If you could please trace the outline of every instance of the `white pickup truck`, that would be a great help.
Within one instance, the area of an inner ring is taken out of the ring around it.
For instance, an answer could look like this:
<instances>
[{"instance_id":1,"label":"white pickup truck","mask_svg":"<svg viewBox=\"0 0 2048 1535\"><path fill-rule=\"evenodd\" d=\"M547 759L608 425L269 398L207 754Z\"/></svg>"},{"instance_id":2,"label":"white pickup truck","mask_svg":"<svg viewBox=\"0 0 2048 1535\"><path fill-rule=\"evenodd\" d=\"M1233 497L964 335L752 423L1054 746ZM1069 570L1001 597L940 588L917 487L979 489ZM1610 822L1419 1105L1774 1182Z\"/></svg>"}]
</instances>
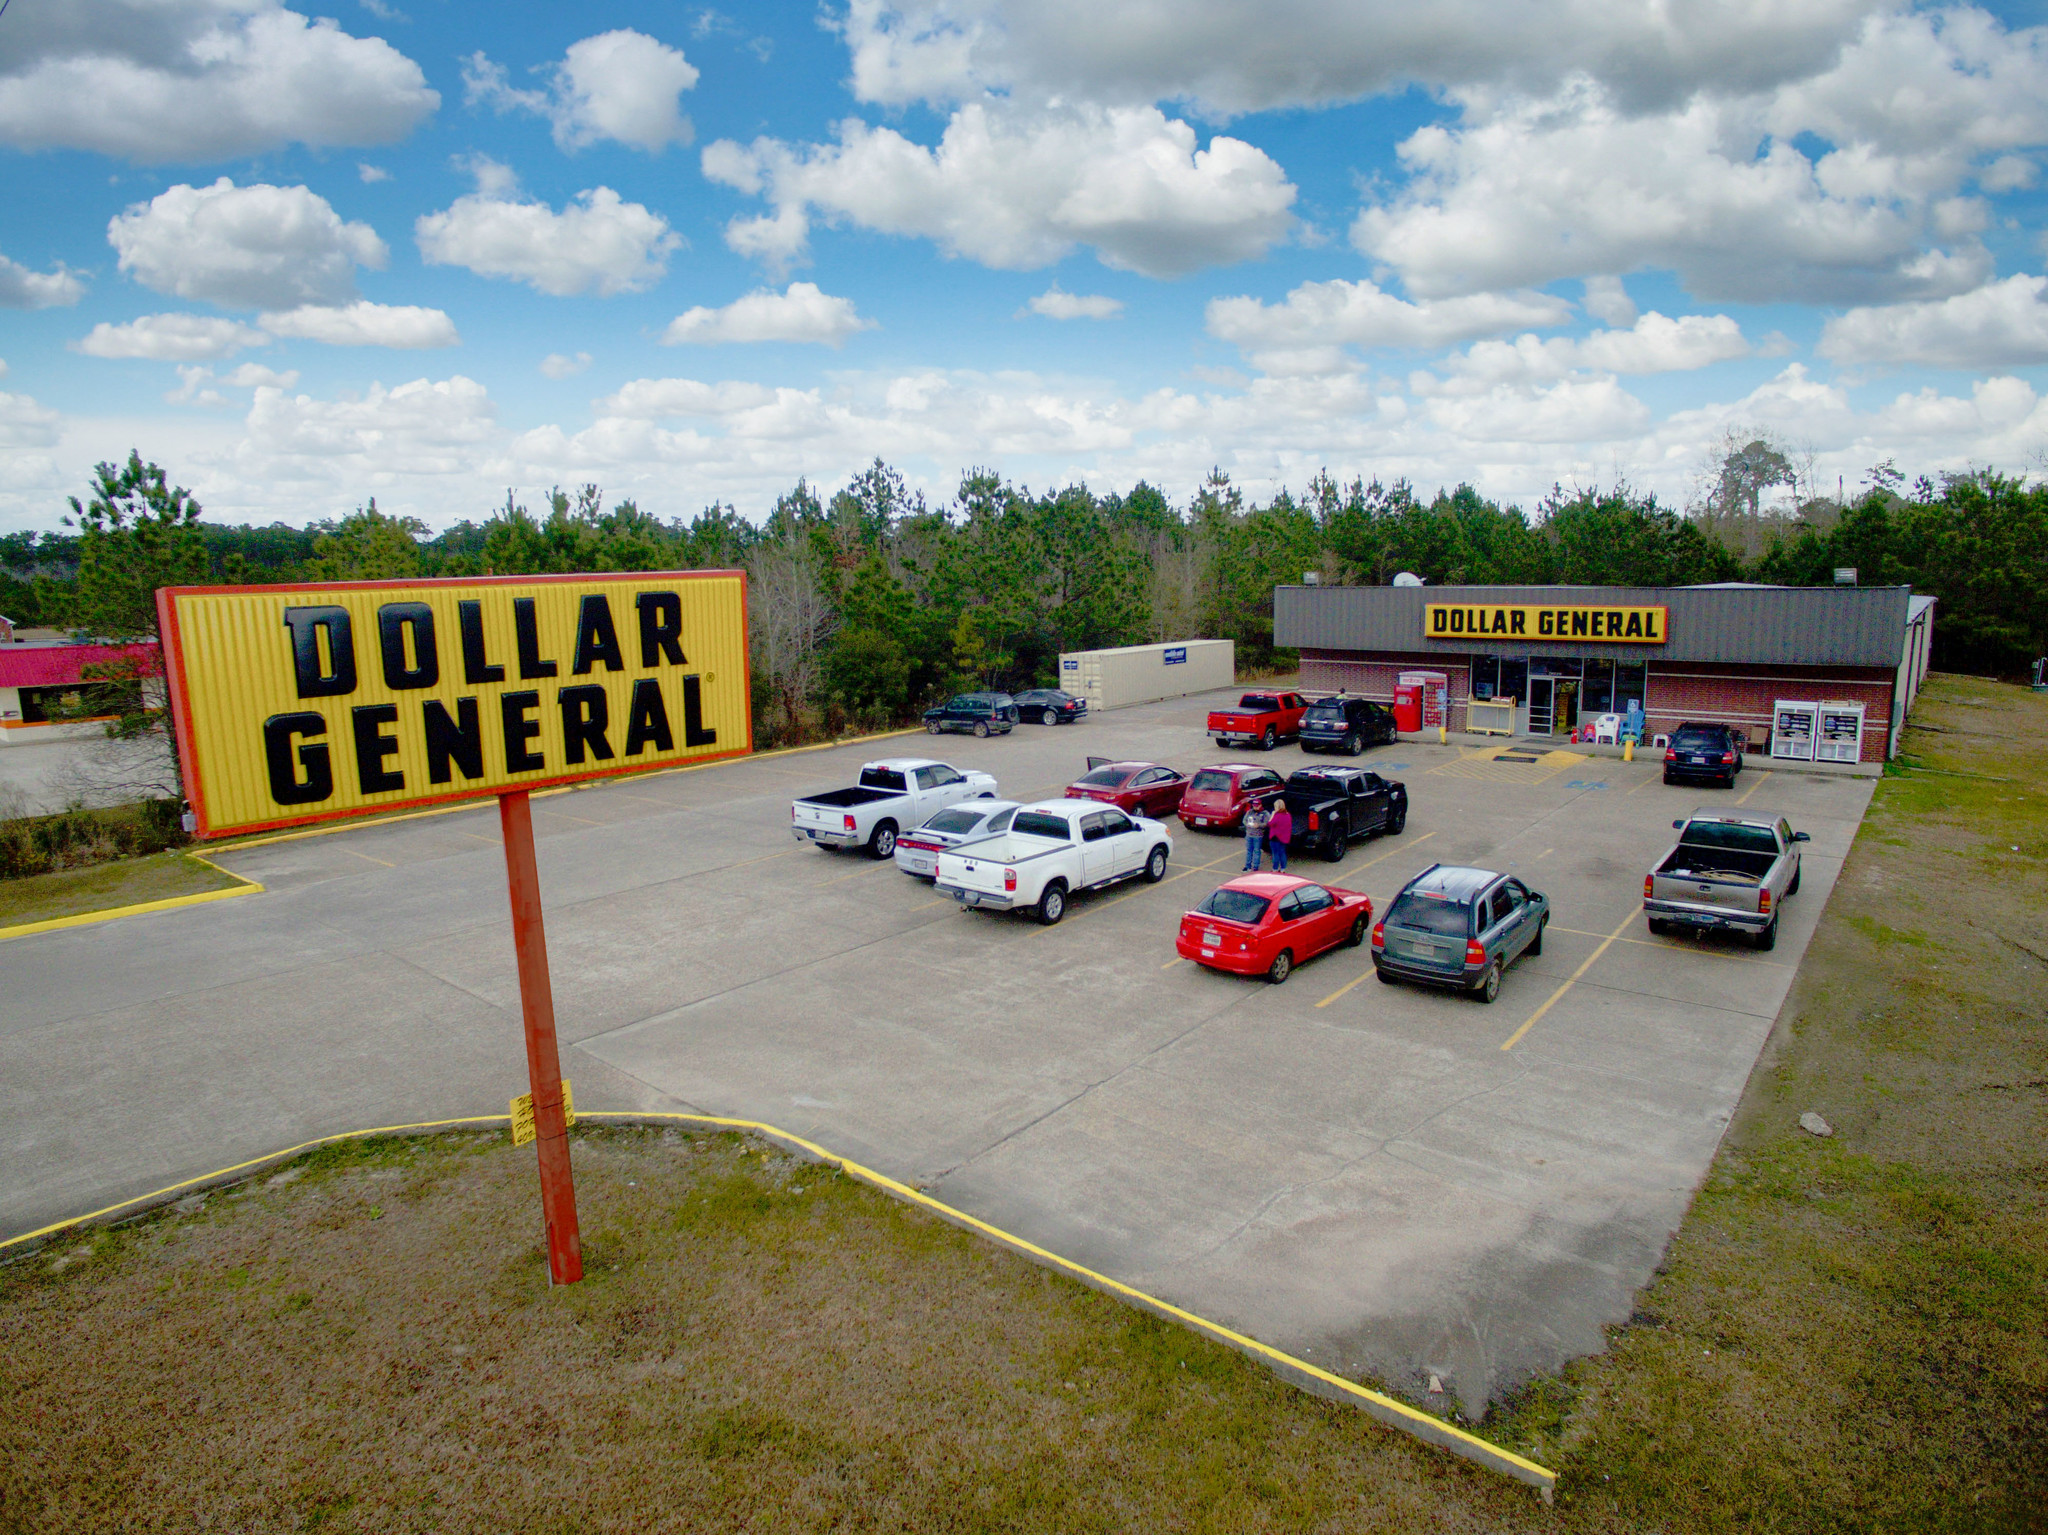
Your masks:
<instances>
[{"instance_id":1,"label":"white pickup truck","mask_svg":"<svg viewBox=\"0 0 2048 1535\"><path fill-rule=\"evenodd\" d=\"M1071 892L1105 886L1140 875L1152 883L1163 879L1172 847L1170 834L1162 823L1083 800L1061 799L1020 806L1007 833L940 852L935 885L965 906L1000 911L1033 909L1040 924L1051 925L1062 919Z\"/></svg>"},{"instance_id":2,"label":"white pickup truck","mask_svg":"<svg viewBox=\"0 0 2048 1535\"><path fill-rule=\"evenodd\" d=\"M1801 845L1809 834L1793 831L1785 817L1765 812L1701 810L1672 824L1681 834L1678 842L1644 879L1644 906L1650 931L1661 934L1681 929L1715 929L1745 934L1755 948L1769 950L1775 945L1783 900L1800 889Z\"/></svg>"},{"instance_id":3,"label":"white pickup truck","mask_svg":"<svg viewBox=\"0 0 2048 1535\"><path fill-rule=\"evenodd\" d=\"M792 805L792 832L797 841L831 849L865 847L876 860L892 857L900 828L918 826L934 812L966 799L996 797L997 781L991 774L958 769L949 764L928 759L898 758L864 763L856 785L795 800Z\"/></svg>"}]
</instances>

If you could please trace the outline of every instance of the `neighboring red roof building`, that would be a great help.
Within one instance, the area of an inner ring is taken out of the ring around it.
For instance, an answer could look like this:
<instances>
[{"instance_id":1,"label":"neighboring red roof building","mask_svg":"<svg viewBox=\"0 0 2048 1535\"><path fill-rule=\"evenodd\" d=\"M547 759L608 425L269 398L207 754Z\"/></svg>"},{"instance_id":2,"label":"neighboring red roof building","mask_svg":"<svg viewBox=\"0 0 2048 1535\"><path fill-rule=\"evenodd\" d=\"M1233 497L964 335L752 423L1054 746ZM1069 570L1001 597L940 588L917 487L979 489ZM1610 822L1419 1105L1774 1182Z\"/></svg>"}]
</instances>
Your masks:
<instances>
[{"instance_id":1,"label":"neighboring red roof building","mask_svg":"<svg viewBox=\"0 0 2048 1535\"><path fill-rule=\"evenodd\" d=\"M153 675L156 665L156 647L150 644L102 645L80 644L48 645L21 643L0 648L0 688L28 688L74 686L81 681L82 668L90 664L111 662L128 655L143 661Z\"/></svg>"}]
</instances>

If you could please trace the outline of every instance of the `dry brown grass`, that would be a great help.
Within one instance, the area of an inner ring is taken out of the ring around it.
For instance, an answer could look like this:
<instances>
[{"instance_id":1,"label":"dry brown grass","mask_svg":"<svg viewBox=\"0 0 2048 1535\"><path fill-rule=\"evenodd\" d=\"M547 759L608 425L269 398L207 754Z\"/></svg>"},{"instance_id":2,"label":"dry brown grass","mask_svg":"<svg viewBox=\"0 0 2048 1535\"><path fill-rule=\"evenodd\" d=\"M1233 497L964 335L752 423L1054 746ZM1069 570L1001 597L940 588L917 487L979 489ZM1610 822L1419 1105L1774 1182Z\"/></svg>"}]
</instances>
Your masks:
<instances>
[{"instance_id":1,"label":"dry brown grass","mask_svg":"<svg viewBox=\"0 0 2048 1535\"><path fill-rule=\"evenodd\" d=\"M823 1168L729 1137L581 1130L576 1155L588 1279L550 1291L540 1250L533 1154L484 1135L386 1141L314 1154L285 1185L262 1181L120 1231L66 1236L0 1277L0 1526L12 1530L1417 1530L1509 1531L1546 1524L1530 1491L1394 1435L1355 1411L1297 1393L1242 1357L1039 1268Z\"/></svg>"}]
</instances>

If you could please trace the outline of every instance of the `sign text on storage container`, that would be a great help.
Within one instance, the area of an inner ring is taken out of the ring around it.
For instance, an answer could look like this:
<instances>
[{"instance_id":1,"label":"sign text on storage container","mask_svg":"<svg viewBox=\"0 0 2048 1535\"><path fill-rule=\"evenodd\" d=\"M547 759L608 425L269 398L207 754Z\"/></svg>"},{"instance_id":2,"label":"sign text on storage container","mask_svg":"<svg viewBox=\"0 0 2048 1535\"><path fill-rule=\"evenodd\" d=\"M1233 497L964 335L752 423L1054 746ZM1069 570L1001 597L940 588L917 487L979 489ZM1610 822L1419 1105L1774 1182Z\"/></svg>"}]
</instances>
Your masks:
<instances>
[{"instance_id":1,"label":"sign text on storage container","mask_svg":"<svg viewBox=\"0 0 2048 1535\"><path fill-rule=\"evenodd\" d=\"M1589 640L1608 643L1665 644L1668 640L1668 608L1659 606L1534 605L1472 603L1433 603L1424 605L1425 637L1435 640L1475 638L1550 642Z\"/></svg>"},{"instance_id":2,"label":"sign text on storage container","mask_svg":"<svg viewBox=\"0 0 2048 1535\"><path fill-rule=\"evenodd\" d=\"M744 575L712 571L164 589L157 598L185 784L203 836L219 836L567 782L744 752L751 746Z\"/></svg>"}]
</instances>

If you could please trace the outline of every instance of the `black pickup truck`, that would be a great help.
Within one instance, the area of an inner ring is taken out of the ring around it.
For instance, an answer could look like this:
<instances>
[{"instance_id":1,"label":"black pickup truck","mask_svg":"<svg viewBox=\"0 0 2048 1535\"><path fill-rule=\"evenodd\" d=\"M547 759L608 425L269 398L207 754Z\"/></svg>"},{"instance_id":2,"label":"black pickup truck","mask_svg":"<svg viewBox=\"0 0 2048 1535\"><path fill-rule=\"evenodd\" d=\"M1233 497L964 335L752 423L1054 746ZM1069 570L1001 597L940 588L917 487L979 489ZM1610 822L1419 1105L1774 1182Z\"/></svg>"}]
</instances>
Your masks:
<instances>
[{"instance_id":1,"label":"black pickup truck","mask_svg":"<svg viewBox=\"0 0 2048 1535\"><path fill-rule=\"evenodd\" d=\"M1397 834L1404 829L1409 801L1405 785L1359 768L1334 765L1319 765L1298 770L1287 779L1284 794L1293 824L1290 845L1297 852L1317 851L1329 862L1341 861L1350 843L1382 833Z\"/></svg>"}]
</instances>

